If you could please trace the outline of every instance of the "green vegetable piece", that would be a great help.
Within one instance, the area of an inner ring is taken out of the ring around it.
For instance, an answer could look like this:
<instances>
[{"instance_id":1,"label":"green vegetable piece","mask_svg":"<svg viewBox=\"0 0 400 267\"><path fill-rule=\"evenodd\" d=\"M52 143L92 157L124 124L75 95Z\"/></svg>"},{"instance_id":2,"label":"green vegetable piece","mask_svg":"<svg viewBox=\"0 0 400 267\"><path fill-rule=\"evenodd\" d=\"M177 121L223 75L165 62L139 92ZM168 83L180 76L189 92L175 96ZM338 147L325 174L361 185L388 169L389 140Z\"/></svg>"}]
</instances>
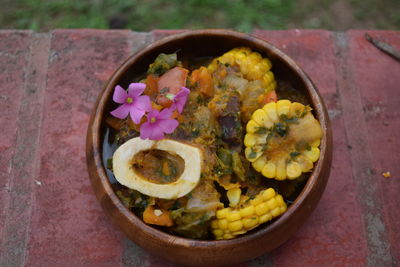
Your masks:
<instances>
[{"instance_id":1,"label":"green vegetable piece","mask_svg":"<svg viewBox=\"0 0 400 267\"><path fill-rule=\"evenodd\" d=\"M160 76L170 69L176 66L180 66L181 62L177 60L177 55L176 53L170 54L166 54L162 53L158 55L158 56L152 64L151 63L148 70L148 74L153 74L159 76Z\"/></svg>"},{"instance_id":2,"label":"green vegetable piece","mask_svg":"<svg viewBox=\"0 0 400 267\"><path fill-rule=\"evenodd\" d=\"M245 168L244 168L238 152L234 152L232 155L232 161L233 159L232 165L233 171L238 178L242 181L245 181L246 173L246 172Z\"/></svg>"}]
</instances>

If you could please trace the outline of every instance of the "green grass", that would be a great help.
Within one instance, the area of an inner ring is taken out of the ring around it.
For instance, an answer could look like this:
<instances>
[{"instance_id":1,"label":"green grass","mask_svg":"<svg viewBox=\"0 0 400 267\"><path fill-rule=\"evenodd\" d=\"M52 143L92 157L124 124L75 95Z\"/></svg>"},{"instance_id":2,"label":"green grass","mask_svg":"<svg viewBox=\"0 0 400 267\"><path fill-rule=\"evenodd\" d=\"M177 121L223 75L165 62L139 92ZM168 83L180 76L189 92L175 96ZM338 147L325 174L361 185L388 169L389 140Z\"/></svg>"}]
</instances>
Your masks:
<instances>
[{"instance_id":1,"label":"green grass","mask_svg":"<svg viewBox=\"0 0 400 267\"><path fill-rule=\"evenodd\" d=\"M110 0L0 0L2 8L0 10L0 28L31 29L37 31L45 31L56 28L124 28L136 31L148 31L156 28L163 29L175 29L188 28L192 29L205 28L228 28L250 33L253 28L272 29L301 28L322 28L330 30L343 30L351 28L390 29L400 29L400 0L271 0Z\"/></svg>"}]
</instances>

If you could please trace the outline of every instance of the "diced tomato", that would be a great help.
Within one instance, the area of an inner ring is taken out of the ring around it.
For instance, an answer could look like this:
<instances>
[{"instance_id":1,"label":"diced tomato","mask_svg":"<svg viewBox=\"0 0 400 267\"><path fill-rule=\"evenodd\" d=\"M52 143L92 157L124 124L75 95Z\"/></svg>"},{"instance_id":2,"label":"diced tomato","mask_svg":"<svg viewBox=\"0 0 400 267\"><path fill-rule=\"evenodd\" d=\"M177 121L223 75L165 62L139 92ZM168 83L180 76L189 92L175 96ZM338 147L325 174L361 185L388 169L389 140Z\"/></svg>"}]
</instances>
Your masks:
<instances>
[{"instance_id":1,"label":"diced tomato","mask_svg":"<svg viewBox=\"0 0 400 267\"><path fill-rule=\"evenodd\" d=\"M157 83L158 85L158 91L162 91L165 88L169 88L169 92L173 94L174 94L178 93L181 89L181 87L185 86L188 72L188 70L180 67L174 67L168 71L160 77Z\"/></svg>"}]
</instances>

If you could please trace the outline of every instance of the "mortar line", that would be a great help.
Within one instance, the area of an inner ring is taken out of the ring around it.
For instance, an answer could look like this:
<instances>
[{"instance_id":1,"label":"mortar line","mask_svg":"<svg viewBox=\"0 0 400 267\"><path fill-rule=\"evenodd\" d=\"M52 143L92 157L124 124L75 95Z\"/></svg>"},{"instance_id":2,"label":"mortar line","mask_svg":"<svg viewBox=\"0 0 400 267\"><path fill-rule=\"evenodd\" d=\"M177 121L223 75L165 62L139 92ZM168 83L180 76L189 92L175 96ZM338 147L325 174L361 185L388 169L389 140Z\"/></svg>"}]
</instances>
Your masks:
<instances>
[{"instance_id":1,"label":"mortar line","mask_svg":"<svg viewBox=\"0 0 400 267\"><path fill-rule=\"evenodd\" d=\"M363 109L360 90L354 82L348 62L351 48L349 47L347 33L333 33L333 38L337 55L337 62L336 67L338 76L337 83L339 98L341 104L346 138L348 143L352 148L349 153L351 162L352 172L352 177L355 182L358 192L358 199L362 212L362 216L365 236L367 244L367 265L372 266L391 265L393 262L393 256L391 255L390 244L387 234L386 227L384 222L382 204L379 200L379 192L378 184L374 181L370 148L369 148L366 134L367 130Z\"/></svg>"},{"instance_id":2,"label":"mortar line","mask_svg":"<svg viewBox=\"0 0 400 267\"><path fill-rule=\"evenodd\" d=\"M29 233L35 182L38 186L36 178L39 171L39 147L41 129L40 128L43 111L44 95L46 84L47 66L50 40L47 33L33 33L29 53L29 58L24 77L24 89L18 114L16 152L11 161L12 168L11 172L10 191L10 195L7 215L5 223L4 238L3 242L4 246L3 256L0 263L1 266L24 266L26 262L27 250L29 238Z\"/></svg>"}]
</instances>

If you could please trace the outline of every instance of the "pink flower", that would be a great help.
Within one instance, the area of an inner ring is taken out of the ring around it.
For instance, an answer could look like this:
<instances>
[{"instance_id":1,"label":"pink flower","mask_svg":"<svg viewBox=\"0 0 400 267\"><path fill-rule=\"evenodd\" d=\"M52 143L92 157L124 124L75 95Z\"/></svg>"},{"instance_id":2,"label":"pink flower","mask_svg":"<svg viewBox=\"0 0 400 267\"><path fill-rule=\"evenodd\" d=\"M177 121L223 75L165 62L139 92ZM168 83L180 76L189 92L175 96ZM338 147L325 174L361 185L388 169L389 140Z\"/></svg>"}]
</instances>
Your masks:
<instances>
[{"instance_id":1,"label":"pink flower","mask_svg":"<svg viewBox=\"0 0 400 267\"><path fill-rule=\"evenodd\" d=\"M181 114L186 103L188 95L190 92L190 90L189 89L185 87L181 87L181 89L176 95L168 93L166 96L169 99L173 101L173 103L170 108L173 109L175 109L176 108Z\"/></svg>"},{"instance_id":2,"label":"pink flower","mask_svg":"<svg viewBox=\"0 0 400 267\"><path fill-rule=\"evenodd\" d=\"M118 85L115 88L113 96L113 101L122 105L117 108L110 113L115 117L122 119L126 118L129 113L132 120L135 124L139 124L144 114L152 109L151 102L149 96L145 95L141 96L146 86L144 83L131 83L128 88L128 92Z\"/></svg>"},{"instance_id":3,"label":"pink flower","mask_svg":"<svg viewBox=\"0 0 400 267\"><path fill-rule=\"evenodd\" d=\"M176 129L179 124L177 120L171 118L173 111L170 107L161 111L154 109L150 111L147 115L147 121L141 125L140 130L140 137L143 139L160 140L164 138L164 133L170 134Z\"/></svg>"}]
</instances>

